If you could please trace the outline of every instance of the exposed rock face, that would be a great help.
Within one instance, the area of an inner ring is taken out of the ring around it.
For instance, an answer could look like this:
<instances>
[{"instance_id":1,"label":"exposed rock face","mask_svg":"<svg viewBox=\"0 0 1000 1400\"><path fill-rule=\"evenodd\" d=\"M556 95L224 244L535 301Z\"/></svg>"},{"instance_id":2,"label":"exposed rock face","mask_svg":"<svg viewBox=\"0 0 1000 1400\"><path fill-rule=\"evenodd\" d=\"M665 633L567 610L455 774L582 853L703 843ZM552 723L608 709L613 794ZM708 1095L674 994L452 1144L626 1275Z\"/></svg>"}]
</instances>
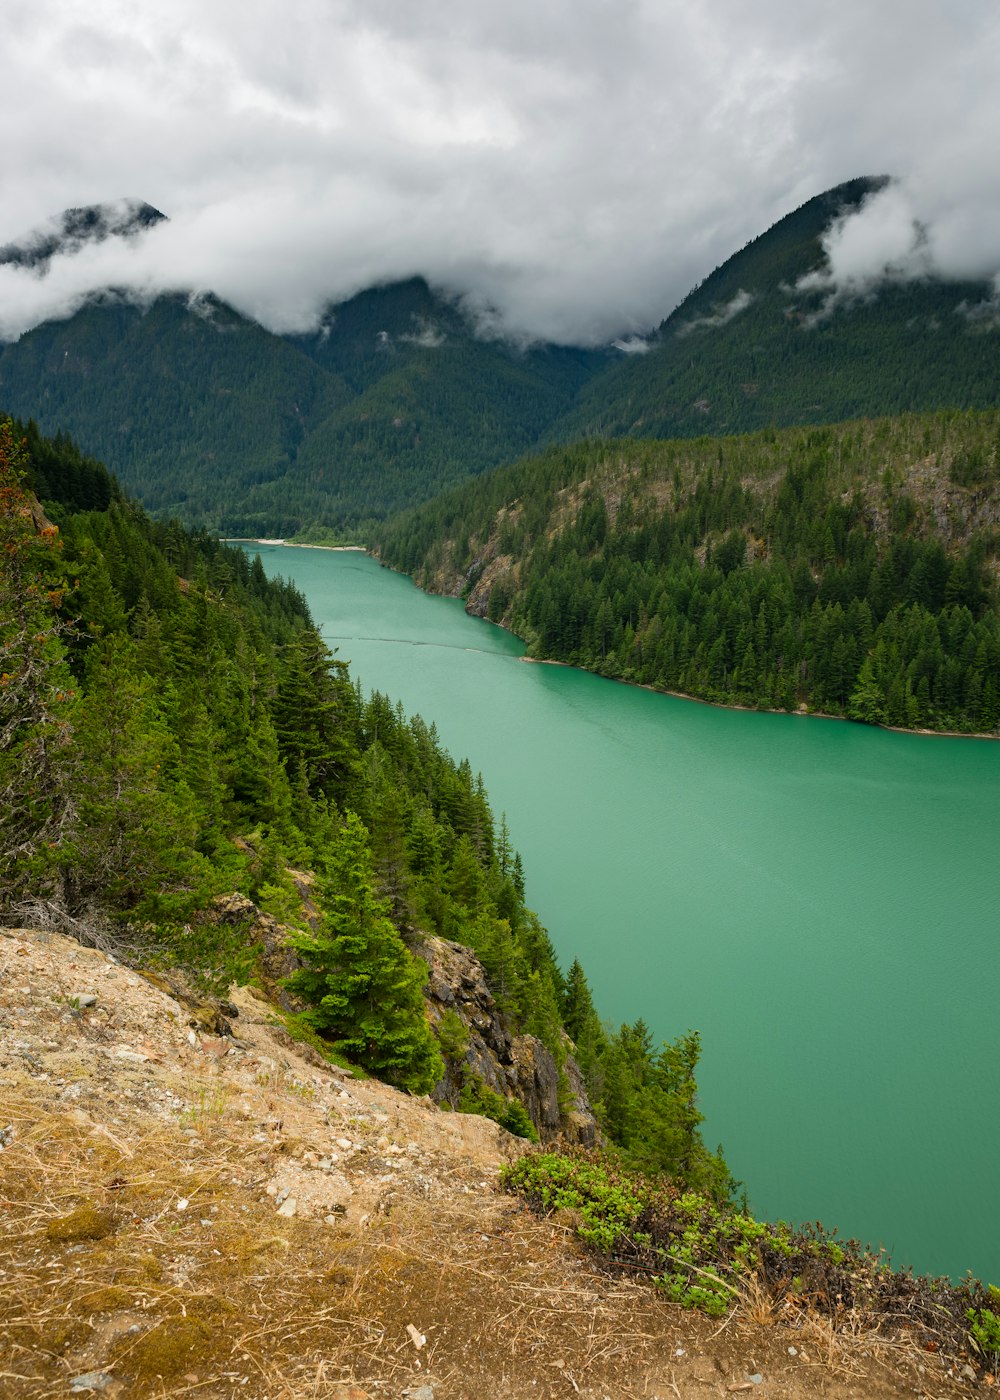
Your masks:
<instances>
[{"instance_id":1,"label":"exposed rock face","mask_svg":"<svg viewBox=\"0 0 1000 1400\"><path fill-rule=\"evenodd\" d=\"M551 1052L534 1035L515 1036L489 989L484 968L473 952L462 945L432 936L416 940L412 950L428 964L429 976L425 991L432 1023L435 1027L449 1009L459 1017L468 1032L468 1045L461 1068L450 1067L432 1095L438 1101L457 1105L464 1076L477 1075L489 1089L507 1099L518 1099L524 1104L543 1142L561 1139L585 1146L597 1145L599 1132L578 1066L567 1052L561 1104L559 1071ZM293 949L287 945L287 929L243 895L235 893L216 898L212 915L220 922L243 925L248 940L261 944L263 981L268 997L287 1011L301 1006L281 984L300 965ZM320 915L311 897L309 876L291 871L307 918L314 926Z\"/></svg>"},{"instance_id":2,"label":"exposed rock face","mask_svg":"<svg viewBox=\"0 0 1000 1400\"><path fill-rule=\"evenodd\" d=\"M457 1102L461 1087L461 1072L477 1074L488 1087L507 1099L516 1098L523 1102L543 1142L559 1138L590 1147L597 1143L599 1134L580 1071L572 1057L567 1055L564 1070L569 1089L569 1107L560 1106L559 1071L551 1053L535 1036L514 1036L487 985L485 971L475 954L465 946L436 937L427 937L413 950L428 963L430 975L425 991L434 1025L451 1009L461 1020L470 1037L463 1064L458 1073L450 1065L433 1096L439 1101Z\"/></svg>"},{"instance_id":3,"label":"exposed rock face","mask_svg":"<svg viewBox=\"0 0 1000 1400\"><path fill-rule=\"evenodd\" d=\"M263 912L247 897L238 892L217 897L213 902L213 914L217 922L245 926L247 942L257 942L262 946L261 968L263 985L268 996L286 1011L295 1009L295 1005L281 984L283 979L291 975L299 965L296 955L287 943L288 930L272 916Z\"/></svg>"}]
</instances>

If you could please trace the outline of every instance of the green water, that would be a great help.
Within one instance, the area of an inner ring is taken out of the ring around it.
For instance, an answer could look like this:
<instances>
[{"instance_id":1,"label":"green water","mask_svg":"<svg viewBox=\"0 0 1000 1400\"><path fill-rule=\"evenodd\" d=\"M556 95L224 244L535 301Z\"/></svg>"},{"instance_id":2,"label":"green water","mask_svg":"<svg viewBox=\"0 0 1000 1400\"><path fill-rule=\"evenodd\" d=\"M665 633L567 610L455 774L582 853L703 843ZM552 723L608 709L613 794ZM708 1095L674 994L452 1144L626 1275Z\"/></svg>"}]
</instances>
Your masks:
<instances>
[{"instance_id":1,"label":"green water","mask_svg":"<svg viewBox=\"0 0 1000 1400\"><path fill-rule=\"evenodd\" d=\"M566 668L523 663L521 643L359 554L262 547L265 569L296 580L326 637L362 680L435 723L447 748L482 772L496 813L505 811L526 868L529 901L546 923L564 965L579 955L604 1017L645 1018L659 1039L696 1027L702 1034L701 1094L707 1142L719 1141L761 1215L822 1222L889 1249L895 1261L933 1272L974 1273L999 1281L1000 1009L1000 744L893 734L835 721L726 711L634 689Z\"/></svg>"}]
</instances>

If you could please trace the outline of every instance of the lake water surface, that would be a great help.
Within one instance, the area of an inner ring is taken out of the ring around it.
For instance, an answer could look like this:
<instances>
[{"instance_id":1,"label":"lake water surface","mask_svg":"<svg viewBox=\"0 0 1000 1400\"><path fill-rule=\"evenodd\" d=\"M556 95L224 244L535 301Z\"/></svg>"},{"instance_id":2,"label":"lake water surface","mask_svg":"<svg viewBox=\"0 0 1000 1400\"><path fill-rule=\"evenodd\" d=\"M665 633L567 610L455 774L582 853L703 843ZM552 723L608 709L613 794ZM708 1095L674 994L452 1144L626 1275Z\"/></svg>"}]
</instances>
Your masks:
<instances>
[{"instance_id":1,"label":"lake water surface","mask_svg":"<svg viewBox=\"0 0 1000 1400\"><path fill-rule=\"evenodd\" d=\"M505 812L525 865L528 900L548 928L564 967L579 956L603 1016L616 1021L644 1016L659 1041L696 1027L704 1046L699 1077L706 1142L721 1142L756 1211L766 1217L816 1221L877 1244L919 1271L973 1273L1000 1282L1000 842L1000 743L894 734L842 722L721 710L609 682L569 668L522 663L523 646L500 629L466 615L459 602L430 597L360 553L259 546L266 571L293 579L306 596L324 638L362 681L435 724L448 751L483 774L495 813Z\"/></svg>"}]
</instances>

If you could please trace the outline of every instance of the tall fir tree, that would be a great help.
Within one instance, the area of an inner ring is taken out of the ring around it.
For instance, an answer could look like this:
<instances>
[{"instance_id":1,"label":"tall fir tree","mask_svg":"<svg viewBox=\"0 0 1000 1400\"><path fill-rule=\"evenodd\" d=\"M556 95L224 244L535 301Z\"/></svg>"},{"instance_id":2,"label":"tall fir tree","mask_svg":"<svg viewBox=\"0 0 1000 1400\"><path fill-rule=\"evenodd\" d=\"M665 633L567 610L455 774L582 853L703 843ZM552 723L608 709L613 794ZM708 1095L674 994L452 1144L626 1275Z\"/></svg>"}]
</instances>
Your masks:
<instances>
[{"instance_id":1,"label":"tall fir tree","mask_svg":"<svg viewBox=\"0 0 1000 1400\"><path fill-rule=\"evenodd\" d=\"M348 812L318 891L325 916L318 933L298 935L291 940L304 965L288 979L287 986L309 1003L304 1019L340 1051L377 1076L414 1093L427 1092L443 1075L444 1065L426 1016L422 987L428 972L407 950L388 916L389 901L376 897L374 871L367 830L355 813Z\"/></svg>"}]
</instances>

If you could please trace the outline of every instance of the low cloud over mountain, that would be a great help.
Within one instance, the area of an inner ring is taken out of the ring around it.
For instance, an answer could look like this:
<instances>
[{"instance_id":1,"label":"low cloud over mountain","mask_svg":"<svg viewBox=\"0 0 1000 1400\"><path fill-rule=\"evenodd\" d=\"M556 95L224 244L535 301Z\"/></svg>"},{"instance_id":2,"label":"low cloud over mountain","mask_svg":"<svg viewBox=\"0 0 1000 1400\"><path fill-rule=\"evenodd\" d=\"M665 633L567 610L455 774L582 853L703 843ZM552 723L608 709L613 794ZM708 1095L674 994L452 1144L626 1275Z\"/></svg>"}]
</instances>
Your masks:
<instances>
[{"instance_id":1,"label":"low cloud over mountain","mask_svg":"<svg viewBox=\"0 0 1000 1400\"><path fill-rule=\"evenodd\" d=\"M308 0L291 8L268 0L249 13L234 1L83 5L77 0L13 0L5 16L5 100L0 118L0 244L62 209L134 191L171 216L137 241L111 237L38 267L0 266L0 334L9 339L43 318L70 313L93 289L114 285L140 301L162 290L211 290L278 331L314 326L323 305L372 284L419 274L469 300L487 323L514 337L587 344L627 339L656 323L730 251L816 192L860 171L891 170L900 180L829 236L830 290L871 283L887 266L893 276L994 277L1000 270L1000 184L993 146L1000 126L1000 14L992 0L914 0L901 24L898 9L848 0L805 7L783 0L719 0L709 8L662 0L610 7L601 0L514 0L500 11L483 0L405 8L388 0Z\"/></svg>"}]
</instances>

